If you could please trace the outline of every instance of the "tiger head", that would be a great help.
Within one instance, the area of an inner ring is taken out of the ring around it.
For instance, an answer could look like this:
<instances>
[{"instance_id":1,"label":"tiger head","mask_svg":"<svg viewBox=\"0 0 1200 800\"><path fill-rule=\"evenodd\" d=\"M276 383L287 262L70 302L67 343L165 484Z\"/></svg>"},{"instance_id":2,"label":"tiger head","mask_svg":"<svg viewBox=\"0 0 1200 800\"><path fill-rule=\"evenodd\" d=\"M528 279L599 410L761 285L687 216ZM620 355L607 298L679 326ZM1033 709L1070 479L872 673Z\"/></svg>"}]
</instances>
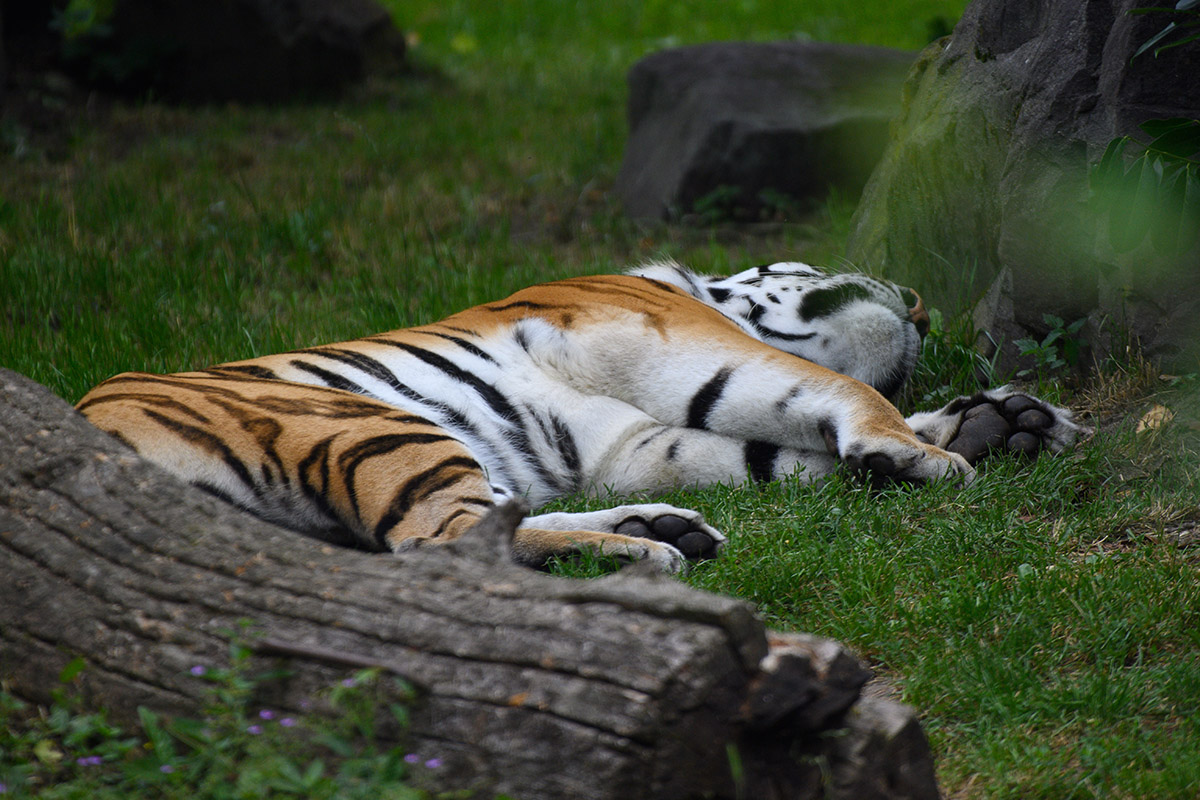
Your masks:
<instances>
[{"instance_id":1,"label":"tiger head","mask_svg":"<svg viewBox=\"0 0 1200 800\"><path fill-rule=\"evenodd\" d=\"M869 384L886 397L894 396L911 374L920 351L921 341L929 326L929 317L919 296L909 289L859 273L828 275L813 266L797 262L786 262L756 267L728 277L698 275L673 262L651 264L634 270L631 274L658 280L678 287L730 318L751 336L777 348Z\"/></svg>"}]
</instances>

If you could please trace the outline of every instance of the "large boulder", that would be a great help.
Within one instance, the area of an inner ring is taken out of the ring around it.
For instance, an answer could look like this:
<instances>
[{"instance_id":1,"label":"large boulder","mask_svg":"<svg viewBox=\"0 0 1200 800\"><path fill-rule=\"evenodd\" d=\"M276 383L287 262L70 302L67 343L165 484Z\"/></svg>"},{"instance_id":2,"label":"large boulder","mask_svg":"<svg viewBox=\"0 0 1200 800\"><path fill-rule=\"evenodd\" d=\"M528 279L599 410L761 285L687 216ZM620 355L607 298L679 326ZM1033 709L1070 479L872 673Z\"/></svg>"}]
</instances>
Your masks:
<instances>
[{"instance_id":1,"label":"large boulder","mask_svg":"<svg viewBox=\"0 0 1200 800\"><path fill-rule=\"evenodd\" d=\"M824 196L831 184L857 195L885 146L889 121L899 110L900 88L915 54L886 48L807 42L771 43L716 43L660 51L637 62L629 72L628 123L631 132L615 189L629 214L639 218L675 218L695 212L720 214L740 219L759 219L788 205Z\"/></svg>"},{"instance_id":2,"label":"large boulder","mask_svg":"<svg viewBox=\"0 0 1200 800\"><path fill-rule=\"evenodd\" d=\"M131 92L151 91L168 98L187 101L274 101L331 96L371 71L401 62L405 42L386 9L374 0L117 0L112 17L67 44L83 77Z\"/></svg>"},{"instance_id":3,"label":"large boulder","mask_svg":"<svg viewBox=\"0 0 1200 800\"><path fill-rule=\"evenodd\" d=\"M1194 44L1132 58L1139 47L1172 20L1169 14L1130 15L1142 0L977 0L968 7L951 37L934 43L921 54L906 85L903 110L886 153L864 191L846 253L850 261L922 289L927 301L950 311L962 310L986 295L976 317L994 339L1011 343L1016 337L1045 334L1047 312L1069 321L1089 316L1091 323L1083 332L1101 350L1122 343L1125 330L1134 333L1152 355L1195 366L1194 346L1200 339L1200 247L1184 252L1158 252L1147 241L1129 253L1116 253L1107 235L1108 219L1091 204L1088 173L1113 138L1137 133L1139 124L1155 118L1200 117L1200 46Z\"/></svg>"}]
</instances>

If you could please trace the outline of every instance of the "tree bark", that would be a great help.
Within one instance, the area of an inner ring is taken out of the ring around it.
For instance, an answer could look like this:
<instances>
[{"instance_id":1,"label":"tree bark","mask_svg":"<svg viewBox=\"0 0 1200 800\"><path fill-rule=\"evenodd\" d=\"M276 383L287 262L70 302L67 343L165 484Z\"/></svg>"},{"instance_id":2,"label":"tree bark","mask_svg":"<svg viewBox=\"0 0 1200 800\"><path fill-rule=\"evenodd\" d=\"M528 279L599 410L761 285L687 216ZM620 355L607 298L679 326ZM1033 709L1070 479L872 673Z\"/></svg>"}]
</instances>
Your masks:
<instances>
[{"instance_id":1,"label":"tree bark","mask_svg":"<svg viewBox=\"0 0 1200 800\"><path fill-rule=\"evenodd\" d=\"M40 703L48 699L63 665L81 654L89 665L77 679L86 697L121 720L134 721L139 704L166 713L197 715L207 686L188 672L193 665L223 666L240 620L253 621L255 659L290 673L266 687L274 708L299 712L319 687L332 685L350 669L373 665L416 686L409 728L381 733L445 764L428 774L435 789L471 788L483 796L504 793L523 798L937 797L930 754L911 708L858 696L869 673L836 643L802 635L770 636L746 603L690 589L672 579L625 573L589 582L550 577L507 563L504 548L522 509L501 507L458 545L387 557L335 548L258 520L176 480L95 428L49 391L14 372L0 371L0 671L12 692ZM859 727L844 737L824 734L848 723Z\"/></svg>"}]
</instances>

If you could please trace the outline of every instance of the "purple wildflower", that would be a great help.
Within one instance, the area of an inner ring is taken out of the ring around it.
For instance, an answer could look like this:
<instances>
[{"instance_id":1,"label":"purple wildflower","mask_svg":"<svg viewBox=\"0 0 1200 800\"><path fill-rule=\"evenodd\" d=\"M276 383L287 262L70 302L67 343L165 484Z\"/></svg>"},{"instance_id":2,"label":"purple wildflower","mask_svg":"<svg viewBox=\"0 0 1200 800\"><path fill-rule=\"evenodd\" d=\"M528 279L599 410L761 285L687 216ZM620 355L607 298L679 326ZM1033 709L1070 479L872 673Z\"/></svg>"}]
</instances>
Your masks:
<instances>
[{"instance_id":1,"label":"purple wildflower","mask_svg":"<svg viewBox=\"0 0 1200 800\"><path fill-rule=\"evenodd\" d=\"M247 732L253 735L258 735L262 733L263 729L260 725L252 724L246 728Z\"/></svg>"},{"instance_id":2,"label":"purple wildflower","mask_svg":"<svg viewBox=\"0 0 1200 800\"><path fill-rule=\"evenodd\" d=\"M438 758L433 758L425 761L425 767L432 769L435 769L442 766L442 760Z\"/></svg>"},{"instance_id":3,"label":"purple wildflower","mask_svg":"<svg viewBox=\"0 0 1200 800\"><path fill-rule=\"evenodd\" d=\"M268 709L264 709L259 711L259 717L264 720L269 720L274 719L276 715L274 711Z\"/></svg>"},{"instance_id":4,"label":"purple wildflower","mask_svg":"<svg viewBox=\"0 0 1200 800\"><path fill-rule=\"evenodd\" d=\"M103 760L100 756L87 756L75 759L77 764L83 766L97 766L101 764Z\"/></svg>"},{"instance_id":5,"label":"purple wildflower","mask_svg":"<svg viewBox=\"0 0 1200 800\"><path fill-rule=\"evenodd\" d=\"M341 685L346 688L353 688L358 685L357 681L353 678L347 678L341 681Z\"/></svg>"},{"instance_id":6,"label":"purple wildflower","mask_svg":"<svg viewBox=\"0 0 1200 800\"><path fill-rule=\"evenodd\" d=\"M175 771L175 767L168 764L164 764L159 767L159 771L165 774L173 773Z\"/></svg>"},{"instance_id":7,"label":"purple wildflower","mask_svg":"<svg viewBox=\"0 0 1200 800\"><path fill-rule=\"evenodd\" d=\"M288 727L289 728L295 726L297 723L295 719L290 717L285 717L280 719L279 724L284 727Z\"/></svg>"},{"instance_id":8,"label":"purple wildflower","mask_svg":"<svg viewBox=\"0 0 1200 800\"><path fill-rule=\"evenodd\" d=\"M198 677L205 675L207 670L203 665L196 665L191 667L189 671L191 675Z\"/></svg>"},{"instance_id":9,"label":"purple wildflower","mask_svg":"<svg viewBox=\"0 0 1200 800\"><path fill-rule=\"evenodd\" d=\"M416 764L421 760L419 755L414 753L410 753L405 756L404 759L405 762L411 764Z\"/></svg>"}]
</instances>

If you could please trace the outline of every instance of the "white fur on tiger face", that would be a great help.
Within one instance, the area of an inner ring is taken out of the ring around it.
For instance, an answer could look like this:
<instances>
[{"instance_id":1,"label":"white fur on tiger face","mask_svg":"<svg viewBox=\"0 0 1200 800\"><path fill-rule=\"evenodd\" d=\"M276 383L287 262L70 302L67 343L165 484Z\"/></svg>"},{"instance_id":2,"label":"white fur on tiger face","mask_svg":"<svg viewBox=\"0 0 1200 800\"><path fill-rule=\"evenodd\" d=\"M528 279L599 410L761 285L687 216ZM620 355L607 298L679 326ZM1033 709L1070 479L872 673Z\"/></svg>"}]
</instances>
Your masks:
<instances>
[{"instance_id":1,"label":"white fur on tiger face","mask_svg":"<svg viewBox=\"0 0 1200 800\"><path fill-rule=\"evenodd\" d=\"M675 285L734 320L746 333L774 347L871 385L887 398L895 394L911 374L920 352L921 341L930 321L920 298L911 290L858 273L828 275L813 266L797 262L783 262L750 269L728 277L701 277L675 263L652 264L629 272Z\"/></svg>"},{"instance_id":2,"label":"white fur on tiger face","mask_svg":"<svg viewBox=\"0 0 1200 800\"><path fill-rule=\"evenodd\" d=\"M174 375L122 374L93 389L77 406L91 421L190 482L265 518L316 536L372 549L397 551L454 540L503 499L522 493L536 505L574 492L657 492L681 486L828 475L839 461L875 480L923 481L945 477L970 480L974 463L990 451L1061 451L1079 432L1069 413L1007 388L958 399L940 410L904 419L883 395L895 392L913 370L927 316L914 292L862 275L825 275L804 264L774 264L726 277L704 277L671 263L651 265L625 275L583 277L537 286L427 325ZM527 518L513 541L515 559L536 566L553 556L589 548L677 571L685 559L715 556L725 539L692 510L643 503L583 514L545 514Z\"/></svg>"}]
</instances>

